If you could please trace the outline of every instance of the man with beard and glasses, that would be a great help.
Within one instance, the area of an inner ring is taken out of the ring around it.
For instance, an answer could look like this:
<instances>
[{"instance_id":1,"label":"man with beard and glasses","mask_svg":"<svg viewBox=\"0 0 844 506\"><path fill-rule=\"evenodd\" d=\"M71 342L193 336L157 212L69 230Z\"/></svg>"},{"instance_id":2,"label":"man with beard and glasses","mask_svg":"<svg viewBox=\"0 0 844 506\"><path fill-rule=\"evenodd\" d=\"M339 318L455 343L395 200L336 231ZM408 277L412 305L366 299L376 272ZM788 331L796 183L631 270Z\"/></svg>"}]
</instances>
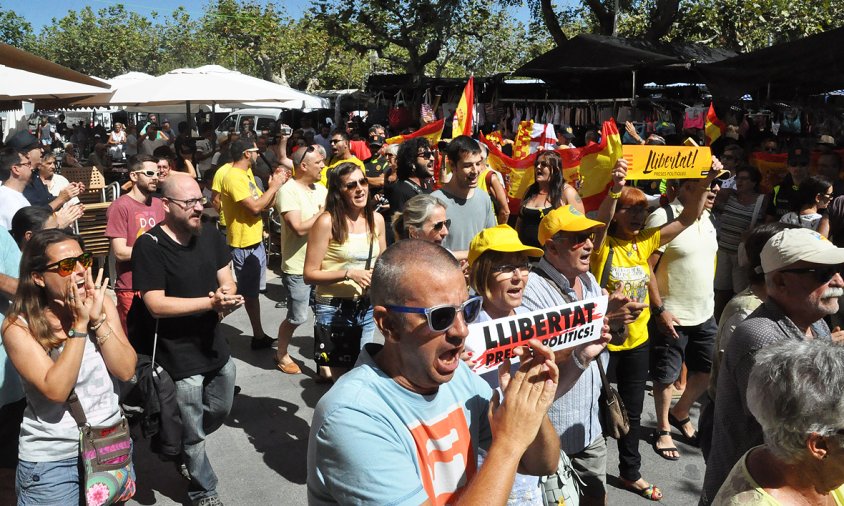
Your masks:
<instances>
[{"instance_id":1,"label":"man with beard and glasses","mask_svg":"<svg viewBox=\"0 0 844 506\"><path fill-rule=\"evenodd\" d=\"M767 298L747 319L737 326L724 352L721 362L716 393L712 439L700 503L704 505L710 504L732 468L743 454L753 447L763 443L763 433L760 425L748 409L747 389L749 376L758 350L790 340L804 340L815 339L828 341L833 337L823 318L839 311L839 298L844 294L844 281L839 271L844 260L844 248L838 248L818 233L809 229L785 229L768 239L761 251L761 269L765 276Z\"/></svg>"},{"instance_id":2,"label":"man with beard and glasses","mask_svg":"<svg viewBox=\"0 0 844 506\"><path fill-rule=\"evenodd\" d=\"M400 144L396 157L396 167L397 179L394 183L385 185L385 195L389 202L391 213L403 212L405 204L409 199L419 194L428 194L432 192L431 182L434 172L434 154L427 139L423 138L414 138Z\"/></svg>"},{"instance_id":3,"label":"man with beard and glasses","mask_svg":"<svg viewBox=\"0 0 844 506\"><path fill-rule=\"evenodd\" d=\"M195 180L185 174L173 173L162 184L165 219L139 238L134 245L132 255L134 289L139 291L147 311L132 311L129 316L129 327L146 330L133 333L132 344L139 353L151 355L154 335L157 331L156 362L174 379L182 424L183 459L191 478L187 496L193 505L214 506L222 504L216 492L217 480L205 450L205 438L222 425L232 406L235 383L235 365L230 356L229 346L219 327L220 315L232 311L243 303L243 297L235 294L237 289L229 264L231 257L225 242L211 224L202 224L201 217L205 198Z\"/></svg>"},{"instance_id":4,"label":"man with beard and glasses","mask_svg":"<svg viewBox=\"0 0 844 506\"><path fill-rule=\"evenodd\" d=\"M130 167L129 177L133 184L131 190L114 201L109 207L106 214L107 223L104 235L110 239L110 247L116 261L116 271L115 292L117 299L117 307L124 329L127 334L126 319L134 294L132 280L132 268L131 261L133 246L139 236L164 220L164 207L160 198L154 196L159 184L159 172L154 159L144 155L135 158Z\"/></svg>"}]
</instances>

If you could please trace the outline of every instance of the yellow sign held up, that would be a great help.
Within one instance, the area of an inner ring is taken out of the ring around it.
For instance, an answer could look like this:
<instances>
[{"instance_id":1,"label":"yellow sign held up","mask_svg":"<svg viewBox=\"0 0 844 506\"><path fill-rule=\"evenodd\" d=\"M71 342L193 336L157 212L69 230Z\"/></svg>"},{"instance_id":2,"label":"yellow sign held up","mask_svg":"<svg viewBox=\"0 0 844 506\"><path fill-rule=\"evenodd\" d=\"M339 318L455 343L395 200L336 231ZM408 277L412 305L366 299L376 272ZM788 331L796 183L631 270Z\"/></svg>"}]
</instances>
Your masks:
<instances>
[{"instance_id":1,"label":"yellow sign held up","mask_svg":"<svg viewBox=\"0 0 844 506\"><path fill-rule=\"evenodd\" d=\"M704 178L712 163L710 147L669 146L653 145L623 145L623 157L628 163L627 178L633 180Z\"/></svg>"}]
</instances>

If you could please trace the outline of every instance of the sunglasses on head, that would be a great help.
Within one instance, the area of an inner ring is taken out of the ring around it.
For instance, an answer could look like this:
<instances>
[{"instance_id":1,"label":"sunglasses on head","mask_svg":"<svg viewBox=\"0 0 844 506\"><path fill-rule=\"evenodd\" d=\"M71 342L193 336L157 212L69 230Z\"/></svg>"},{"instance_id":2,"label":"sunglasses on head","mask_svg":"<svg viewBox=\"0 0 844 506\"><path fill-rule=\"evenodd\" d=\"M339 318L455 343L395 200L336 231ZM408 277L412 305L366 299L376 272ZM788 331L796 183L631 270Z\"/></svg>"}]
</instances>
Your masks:
<instances>
[{"instance_id":1,"label":"sunglasses on head","mask_svg":"<svg viewBox=\"0 0 844 506\"><path fill-rule=\"evenodd\" d=\"M160 173L156 170L144 169L140 170L133 171L134 173L138 173L142 174L147 177L158 177Z\"/></svg>"},{"instance_id":2,"label":"sunglasses on head","mask_svg":"<svg viewBox=\"0 0 844 506\"><path fill-rule=\"evenodd\" d=\"M442 231L443 227L448 228L450 228L451 224L451 220L449 219L445 219L447 220L437 222L433 224L432 229L437 232Z\"/></svg>"},{"instance_id":3,"label":"sunglasses on head","mask_svg":"<svg viewBox=\"0 0 844 506\"><path fill-rule=\"evenodd\" d=\"M429 329L435 332L444 332L450 329L454 324L459 311L463 314L464 321L468 324L473 322L478 316L480 312L483 298L479 296L473 296L458 306L446 305L439 305L425 308L390 305L385 305L385 308L390 311L402 313L423 314L426 316Z\"/></svg>"},{"instance_id":4,"label":"sunglasses on head","mask_svg":"<svg viewBox=\"0 0 844 506\"><path fill-rule=\"evenodd\" d=\"M73 273L76 265L78 262L85 269L89 268L92 264L93 260L93 255L89 252L85 252L77 257L69 257L47 265L44 270L56 269L58 274L63 277L66 277Z\"/></svg>"},{"instance_id":5,"label":"sunglasses on head","mask_svg":"<svg viewBox=\"0 0 844 506\"><path fill-rule=\"evenodd\" d=\"M355 190L359 185L362 189L368 187L368 181L364 176L363 178L345 183L344 188L349 191Z\"/></svg>"},{"instance_id":6,"label":"sunglasses on head","mask_svg":"<svg viewBox=\"0 0 844 506\"><path fill-rule=\"evenodd\" d=\"M821 284L829 283L836 274L840 272L840 267L837 265L829 265L829 266L810 268L783 269L778 272L804 274L808 273L813 275L814 279Z\"/></svg>"}]
</instances>

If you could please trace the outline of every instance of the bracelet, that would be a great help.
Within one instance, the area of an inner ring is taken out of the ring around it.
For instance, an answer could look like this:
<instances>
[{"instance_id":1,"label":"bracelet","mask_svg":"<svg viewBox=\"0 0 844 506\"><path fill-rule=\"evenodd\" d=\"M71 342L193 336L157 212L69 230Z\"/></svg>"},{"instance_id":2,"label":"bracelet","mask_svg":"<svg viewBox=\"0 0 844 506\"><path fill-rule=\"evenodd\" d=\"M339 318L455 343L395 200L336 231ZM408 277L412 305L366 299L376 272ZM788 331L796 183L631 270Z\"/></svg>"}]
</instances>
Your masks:
<instances>
[{"instance_id":1,"label":"bracelet","mask_svg":"<svg viewBox=\"0 0 844 506\"><path fill-rule=\"evenodd\" d=\"M347 269L344 274L344 281L346 281L350 280L349 273L349 269Z\"/></svg>"},{"instance_id":2,"label":"bracelet","mask_svg":"<svg viewBox=\"0 0 844 506\"><path fill-rule=\"evenodd\" d=\"M585 365L578 359L576 352L572 352L572 360L577 368L581 370L582 371L586 371L587 367L588 369L588 365L589 364Z\"/></svg>"},{"instance_id":3,"label":"bracelet","mask_svg":"<svg viewBox=\"0 0 844 506\"><path fill-rule=\"evenodd\" d=\"M622 194L622 192L621 191L617 192L613 192L612 190L609 190L607 195L612 199L616 200L620 198Z\"/></svg>"},{"instance_id":4,"label":"bracelet","mask_svg":"<svg viewBox=\"0 0 844 506\"><path fill-rule=\"evenodd\" d=\"M90 327L91 330L94 331L98 330L106 320L108 316L104 313L103 313L100 319L95 324Z\"/></svg>"},{"instance_id":5,"label":"bracelet","mask_svg":"<svg viewBox=\"0 0 844 506\"><path fill-rule=\"evenodd\" d=\"M107 323L108 332L103 336L96 336L97 344L101 347L103 344L105 342L110 338L113 332L113 331L112 327L108 324Z\"/></svg>"}]
</instances>

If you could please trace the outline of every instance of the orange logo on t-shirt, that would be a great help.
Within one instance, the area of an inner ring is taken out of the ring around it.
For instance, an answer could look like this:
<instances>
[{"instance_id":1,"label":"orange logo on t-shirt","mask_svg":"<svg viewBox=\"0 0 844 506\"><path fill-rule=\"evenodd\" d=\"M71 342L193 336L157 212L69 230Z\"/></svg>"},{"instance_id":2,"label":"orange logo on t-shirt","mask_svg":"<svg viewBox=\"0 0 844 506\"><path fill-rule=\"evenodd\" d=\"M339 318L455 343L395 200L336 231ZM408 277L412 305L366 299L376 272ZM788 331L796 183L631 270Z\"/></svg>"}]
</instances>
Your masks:
<instances>
[{"instance_id":1,"label":"orange logo on t-shirt","mask_svg":"<svg viewBox=\"0 0 844 506\"><path fill-rule=\"evenodd\" d=\"M477 465L477 458L472 447L471 436L464 411L459 405L454 404L448 413L427 421L419 421L408 426L416 445L423 486L433 505L442 505L455 502L460 496L469 480L474 476Z\"/></svg>"}]
</instances>

